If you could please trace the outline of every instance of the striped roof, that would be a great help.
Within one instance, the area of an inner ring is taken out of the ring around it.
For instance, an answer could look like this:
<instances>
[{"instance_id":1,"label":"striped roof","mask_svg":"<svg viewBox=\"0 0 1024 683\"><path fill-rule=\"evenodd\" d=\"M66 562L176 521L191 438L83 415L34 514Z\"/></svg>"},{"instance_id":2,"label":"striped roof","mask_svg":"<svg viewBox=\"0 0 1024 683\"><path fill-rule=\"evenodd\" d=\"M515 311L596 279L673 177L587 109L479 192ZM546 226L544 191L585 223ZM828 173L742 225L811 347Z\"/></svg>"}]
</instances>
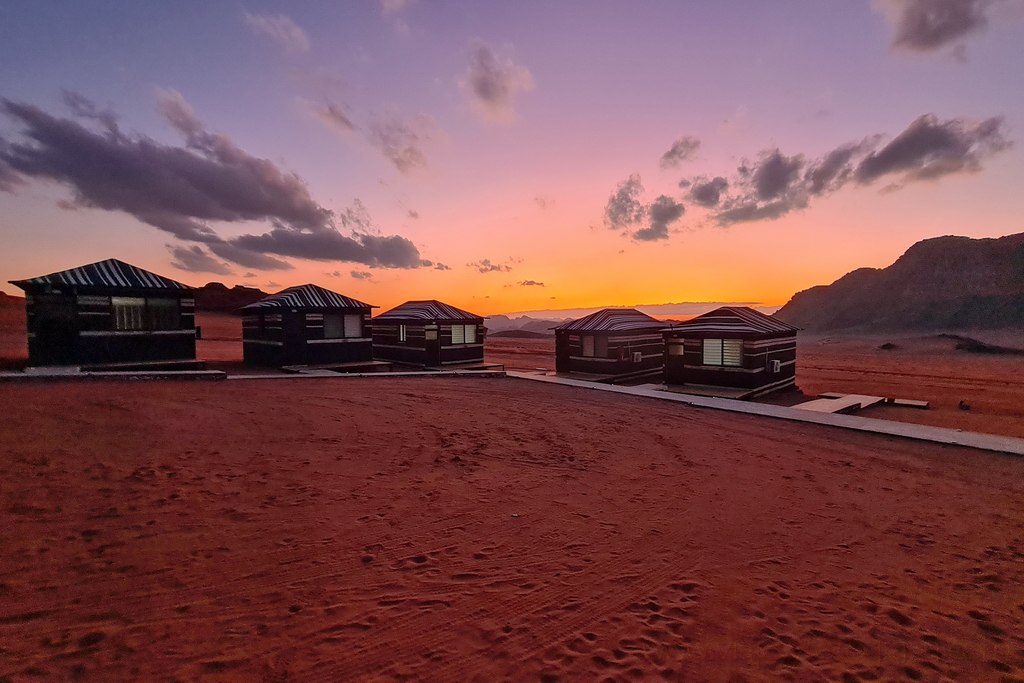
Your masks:
<instances>
[{"instance_id":1,"label":"striped roof","mask_svg":"<svg viewBox=\"0 0 1024 683\"><path fill-rule=\"evenodd\" d=\"M36 285L69 285L91 287L168 290L191 290L189 286L116 259L108 259L102 261L38 277L9 282L27 291Z\"/></svg>"},{"instance_id":2,"label":"striped roof","mask_svg":"<svg viewBox=\"0 0 1024 683\"><path fill-rule=\"evenodd\" d=\"M596 312L582 318L564 323L554 328L558 330L611 332L655 329L659 330L667 327L665 323L632 308L608 308Z\"/></svg>"},{"instance_id":3,"label":"striped roof","mask_svg":"<svg viewBox=\"0 0 1024 683\"><path fill-rule=\"evenodd\" d=\"M246 310L266 308L306 308L329 309L370 309L371 305L362 302L312 284L307 284L290 287L239 309Z\"/></svg>"},{"instance_id":4,"label":"striped roof","mask_svg":"<svg viewBox=\"0 0 1024 683\"><path fill-rule=\"evenodd\" d=\"M674 325L672 329L677 330L709 332L723 332L765 334L777 334L796 333L798 328L789 325L776 318L766 315L748 307L727 306L719 308L682 323Z\"/></svg>"},{"instance_id":5,"label":"striped roof","mask_svg":"<svg viewBox=\"0 0 1024 683\"><path fill-rule=\"evenodd\" d=\"M482 316L477 315L436 300L424 300L420 301L409 301L377 316L374 320L413 320L436 321L451 320L455 321L482 320Z\"/></svg>"}]
</instances>

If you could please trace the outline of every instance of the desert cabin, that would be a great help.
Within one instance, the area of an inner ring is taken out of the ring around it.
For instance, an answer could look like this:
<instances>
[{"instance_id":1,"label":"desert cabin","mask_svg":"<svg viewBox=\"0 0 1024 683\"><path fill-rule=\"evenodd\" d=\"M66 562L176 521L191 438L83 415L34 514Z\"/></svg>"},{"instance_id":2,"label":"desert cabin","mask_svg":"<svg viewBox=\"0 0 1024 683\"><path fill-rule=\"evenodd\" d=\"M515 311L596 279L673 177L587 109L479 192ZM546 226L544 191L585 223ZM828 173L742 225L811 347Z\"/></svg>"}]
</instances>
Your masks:
<instances>
[{"instance_id":1,"label":"desert cabin","mask_svg":"<svg viewBox=\"0 0 1024 683\"><path fill-rule=\"evenodd\" d=\"M665 383L671 385L699 385L744 390L743 397L753 397L795 386L797 329L775 318L746 307L729 306L719 308L682 323L674 325L663 332L665 348L664 371Z\"/></svg>"},{"instance_id":2,"label":"desert cabin","mask_svg":"<svg viewBox=\"0 0 1024 683\"><path fill-rule=\"evenodd\" d=\"M436 300L419 300L406 302L373 318L373 350L375 359L425 367L436 367L483 362L485 329L483 317Z\"/></svg>"},{"instance_id":3,"label":"desert cabin","mask_svg":"<svg viewBox=\"0 0 1024 683\"><path fill-rule=\"evenodd\" d=\"M109 259L29 279L9 281L26 292L29 364L33 366L88 366L196 360L196 338L193 289L189 286L116 259Z\"/></svg>"},{"instance_id":4,"label":"desert cabin","mask_svg":"<svg viewBox=\"0 0 1024 683\"><path fill-rule=\"evenodd\" d=\"M306 284L287 288L239 309L242 316L243 356L245 364L269 366L306 365L324 365L369 362L373 356L372 346L371 305L312 284Z\"/></svg>"},{"instance_id":5,"label":"desert cabin","mask_svg":"<svg viewBox=\"0 0 1024 683\"><path fill-rule=\"evenodd\" d=\"M632 308L607 308L556 327L556 371L560 373L572 372L614 376L638 376L661 373L664 361L662 331L667 324Z\"/></svg>"}]
</instances>

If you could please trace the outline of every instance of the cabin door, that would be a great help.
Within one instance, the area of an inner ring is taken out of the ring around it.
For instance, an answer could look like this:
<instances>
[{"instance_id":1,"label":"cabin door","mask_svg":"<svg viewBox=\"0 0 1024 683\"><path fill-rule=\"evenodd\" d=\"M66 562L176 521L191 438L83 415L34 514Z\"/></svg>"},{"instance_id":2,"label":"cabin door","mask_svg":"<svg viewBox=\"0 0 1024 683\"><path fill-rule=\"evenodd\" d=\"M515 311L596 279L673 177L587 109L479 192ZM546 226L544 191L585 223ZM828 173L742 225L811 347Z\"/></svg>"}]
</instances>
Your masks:
<instances>
[{"instance_id":1,"label":"cabin door","mask_svg":"<svg viewBox=\"0 0 1024 683\"><path fill-rule=\"evenodd\" d=\"M34 302L35 332L36 336L32 348L33 352L31 362L41 365L77 365L76 343L78 331L76 310L74 300L64 296L37 295Z\"/></svg>"}]
</instances>

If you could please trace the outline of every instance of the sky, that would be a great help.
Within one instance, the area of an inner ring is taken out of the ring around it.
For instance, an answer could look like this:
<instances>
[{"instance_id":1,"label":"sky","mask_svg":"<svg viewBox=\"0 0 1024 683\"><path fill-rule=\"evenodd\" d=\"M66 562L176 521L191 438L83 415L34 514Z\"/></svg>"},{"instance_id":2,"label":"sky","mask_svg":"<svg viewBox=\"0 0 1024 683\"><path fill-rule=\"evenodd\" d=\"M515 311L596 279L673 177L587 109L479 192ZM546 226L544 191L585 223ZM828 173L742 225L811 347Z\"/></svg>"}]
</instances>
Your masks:
<instances>
[{"instance_id":1,"label":"sky","mask_svg":"<svg viewBox=\"0 0 1024 683\"><path fill-rule=\"evenodd\" d=\"M8 0L0 5L0 280L2 291L18 291L6 282L114 257L196 286L213 280L274 290L311 282L386 309L410 299L439 299L480 314L696 302L740 302L779 307L796 291L831 282L857 267L885 267L919 239L949 234L991 238L1023 231L1024 50L1023 0L806 0L727 2L333 0L329 2L64 2Z\"/></svg>"}]
</instances>

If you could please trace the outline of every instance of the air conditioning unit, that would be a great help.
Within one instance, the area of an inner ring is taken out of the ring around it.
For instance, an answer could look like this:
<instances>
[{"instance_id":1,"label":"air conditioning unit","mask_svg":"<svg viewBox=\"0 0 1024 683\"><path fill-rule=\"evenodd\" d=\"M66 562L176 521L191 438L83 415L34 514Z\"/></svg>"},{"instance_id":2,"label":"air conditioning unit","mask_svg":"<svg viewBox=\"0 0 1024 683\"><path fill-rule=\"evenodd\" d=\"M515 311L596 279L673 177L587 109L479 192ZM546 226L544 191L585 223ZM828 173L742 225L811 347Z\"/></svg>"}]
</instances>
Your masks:
<instances>
[{"instance_id":1,"label":"air conditioning unit","mask_svg":"<svg viewBox=\"0 0 1024 683\"><path fill-rule=\"evenodd\" d=\"M640 352L633 352L632 355L632 362L634 363L638 363L642 362L642 353Z\"/></svg>"},{"instance_id":2,"label":"air conditioning unit","mask_svg":"<svg viewBox=\"0 0 1024 683\"><path fill-rule=\"evenodd\" d=\"M771 374L777 374L781 372L781 360L769 360L769 369Z\"/></svg>"}]
</instances>

